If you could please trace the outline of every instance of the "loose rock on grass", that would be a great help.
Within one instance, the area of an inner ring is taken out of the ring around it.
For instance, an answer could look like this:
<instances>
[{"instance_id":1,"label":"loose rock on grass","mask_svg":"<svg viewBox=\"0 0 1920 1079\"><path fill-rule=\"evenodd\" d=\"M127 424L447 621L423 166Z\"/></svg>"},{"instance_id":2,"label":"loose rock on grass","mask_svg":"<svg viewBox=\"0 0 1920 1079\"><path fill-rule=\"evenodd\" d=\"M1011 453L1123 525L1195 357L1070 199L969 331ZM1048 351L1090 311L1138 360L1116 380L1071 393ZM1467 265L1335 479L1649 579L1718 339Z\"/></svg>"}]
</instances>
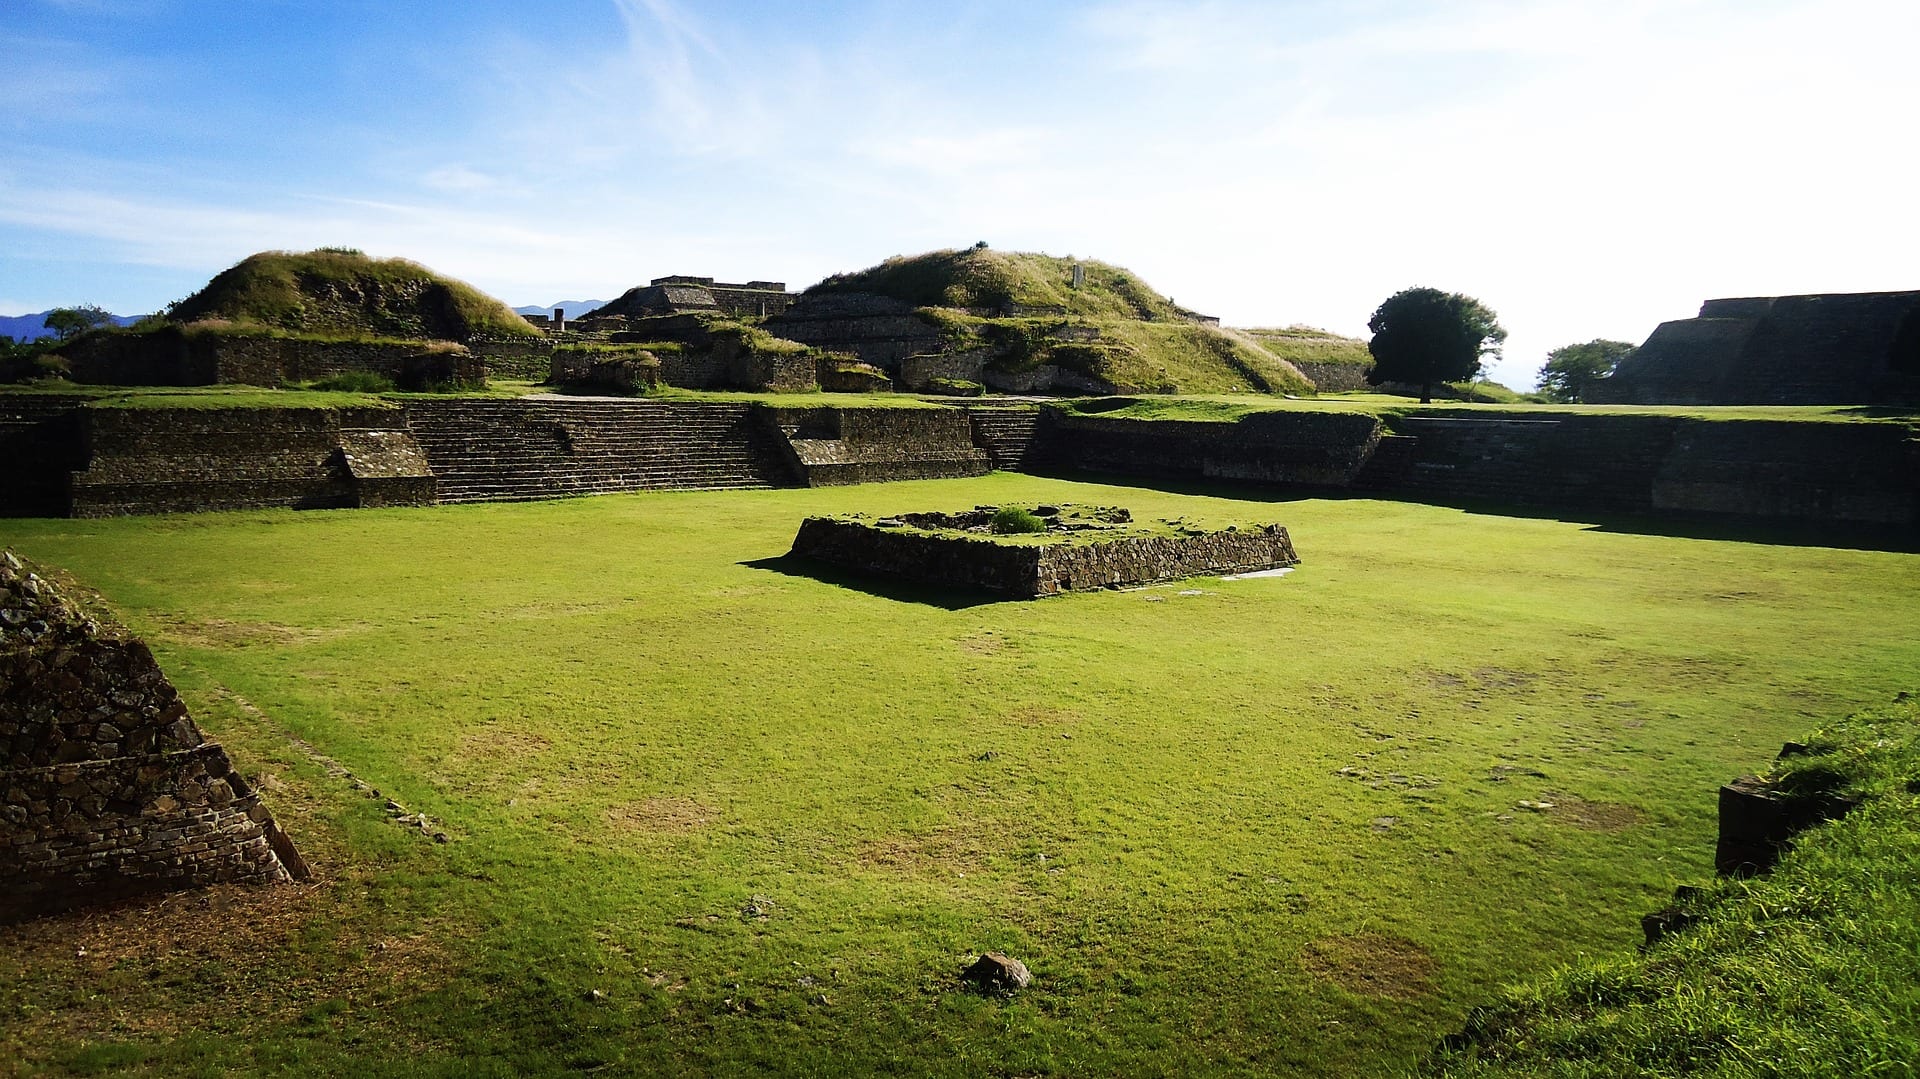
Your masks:
<instances>
[{"instance_id":1,"label":"loose rock on grass","mask_svg":"<svg viewBox=\"0 0 1920 1079\"><path fill-rule=\"evenodd\" d=\"M1031 984L1032 976L1025 963L998 952L990 952L983 955L962 973L961 978L980 993L993 996L1010 997Z\"/></svg>"}]
</instances>

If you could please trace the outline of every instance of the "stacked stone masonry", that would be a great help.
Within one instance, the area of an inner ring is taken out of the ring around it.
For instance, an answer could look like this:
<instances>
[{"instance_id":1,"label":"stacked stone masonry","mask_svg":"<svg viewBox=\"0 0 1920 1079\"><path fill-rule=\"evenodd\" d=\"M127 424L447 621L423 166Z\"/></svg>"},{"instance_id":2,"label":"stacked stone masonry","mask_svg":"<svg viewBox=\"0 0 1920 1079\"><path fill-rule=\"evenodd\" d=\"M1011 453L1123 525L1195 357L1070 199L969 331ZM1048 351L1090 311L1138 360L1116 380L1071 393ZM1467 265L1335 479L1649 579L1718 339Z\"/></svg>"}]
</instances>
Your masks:
<instances>
[{"instance_id":1,"label":"stacked stone masonry","mask_svg":"<svg viewBox=\"0 0 1920 1079\"><path fill-rule=\"evenodd\" d=\"M792 484L792 474L783 461L779 435L747 405L675 403L654 401L456 398L409 403L410 428L436 478L441 502L513 501L651 489L722 489L762 488Z\"/></svg>"},{"instance_id":2,"label":"stacked stone masonry","mask_svg":"<svg viewBox=\"0 0 1920 1079\"><path fill-rule=\"evenodd\" d=\"M306 867L261 800L236 771L220 746L204 738L145 645L109 620L91 613L11 553L0 553L0 921L12 921L69 908L157 892L227 882L268 883L305 875Z\"/></svg>"},{"instance_id":3,"label":"stacked stone masonry","mask_svg":"<svg viewBox=\"0 0 1920 1079\"><path fill-rule=\"evenodd\" d=\"M1286 530L1278 525L1178 536L1117 535L1094 542L1006 542L921 529L891 522L816 517L805 520L796 536L791 554L867 574L946 587L986 590L1024 598L1293 566L1299 561Z\"/></svg>"},{"instance_id":4,"label":"stacked stone masonry","mask_svg":"<svg viewBox=\"0 0 1920 1079\"><path fill-rule=\"evenodd\" d=\"M992 459L975 444L974 431L967 412L945 408L769 408L764 412L784 437L791 467L811 487L906 479L944 478L985 474L993 468Z\"/></svg>"},{"instance_id":5,"label":"stacked stone masonry","mask_svg":"<svg viewBox=\"0 0 1920 1079\"><path fill-rule=\"evenodd\" d=\"M1129 420L993 401L919 409L852 407L785 408L735 403L566 398L427 398L392 408L187 409L86 407L84 400L64 395L0 395L0 446L12 466L0 472L0 514L81 516L263 507L340 507L537 498L645 489L759 487L977 475L994 468L1115 474L1195 481L1236 481L1363 491L1380 495L1619 512L1912 526L1920 520L1920 439L1903 423L1734 421L1651 415L1502 415L1440 409L1382 422L1360 413L1274 411L1231 422Z\"/></svg>"},{"instance_id":6,"label":"stacked stone masonry","mask_svg":"<svg viewBox=\"0 0 1920 1079\"><path fill-rule=\"evenodd\" d=\"M1663 323L1611 376L1592 386L1587 398L1602 403L1673 404L1920 404L1920 291L1739 298L1706 301L1696 318Z\"/></svg>"},{"instance_id":7,"label":"stacked stone masonry","mask_svg":"<svg viewBox=\"0 0 1920 1079\"><path fill-rule=\"evenodd\" d=\"M241 508L316 508L432 504L436 487L427 462L407 429L407 414L398 408L288 409L95 408L79 412L85 467L72 472L69 481L71 515L81 517Z\"/></svg>"},{"instance_id":8,"label":"stacked stone masonry","mask_svg":"<svg viewBox=\"0 0 1920 1079\"><path fill-rule=\"evenodd\" d=\"M435 384L478 383L486 377L486 362L466 347L445 342L385 342L283 337L262 334L190 332L171 327L149 333L104 333L87 335L60 350L71 365L73 381L87 384L179 386L241 384L275 387L353 373L377 374L406 389L422 389Z\"/></svg>"}]
</instances>

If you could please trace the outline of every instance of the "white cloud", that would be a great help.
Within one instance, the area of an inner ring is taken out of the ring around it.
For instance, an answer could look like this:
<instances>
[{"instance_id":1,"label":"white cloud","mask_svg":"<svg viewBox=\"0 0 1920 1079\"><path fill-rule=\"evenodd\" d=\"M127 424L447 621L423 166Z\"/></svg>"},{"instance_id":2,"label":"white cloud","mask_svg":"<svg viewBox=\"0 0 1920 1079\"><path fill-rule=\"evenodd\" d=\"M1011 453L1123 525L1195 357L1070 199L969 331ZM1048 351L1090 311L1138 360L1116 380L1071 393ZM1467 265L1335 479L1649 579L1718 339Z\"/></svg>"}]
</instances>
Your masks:
<instances>
[{"instance_id":1,"label":"white cloud","mask_svg":"<svg viewBox=\"0 0 1920 1079\"><path fill-rule=\"evenodd\" d=\"M497 178L460 165L447 165L430 171L421 178L421 184L430 189L448 192L470 192L491 190L501 185Z\"/></svg>"}]
</instances>

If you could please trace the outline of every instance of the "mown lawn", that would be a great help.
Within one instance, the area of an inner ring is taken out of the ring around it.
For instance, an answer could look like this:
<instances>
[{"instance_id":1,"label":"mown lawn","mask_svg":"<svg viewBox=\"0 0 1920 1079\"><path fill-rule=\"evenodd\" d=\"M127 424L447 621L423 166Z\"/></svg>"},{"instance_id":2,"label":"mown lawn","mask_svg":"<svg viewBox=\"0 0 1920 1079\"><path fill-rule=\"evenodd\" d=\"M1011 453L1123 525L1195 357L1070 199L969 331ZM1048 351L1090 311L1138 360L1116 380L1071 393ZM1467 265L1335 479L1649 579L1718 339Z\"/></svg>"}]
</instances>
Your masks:
<instances>
[{"instance_id":1,"label":"mown lawn","mask_svg":"<svg viewBox=\"0 0 1920 1079\"><path fill-rule=\"evenodd\" d=\"M998 474L994 477L809 491L648 494L509 506L0 523L0 540L97 588L151 642L209 732L225 741L320 872L306 888L191 895L0 932L0 1055L22 1068L174 1075L230 1069L452 1075L566 1071L1397 1075L1501 985L1579 956L1627 953L1674 885L1710 877L1716 785L1769 760L1783 738L1909 687L1920 664L1920 555L1664 536L1369 500L1243 501ZM963 508L1012 500L1121 504L1141 515L1284 522L1304 561L1291 576L1007 602L820 578L780 559L805 514ZM1036 985L1010 1002L969 995L956 978L972 954L994 948L1026 960ZM436 845L317 762L293 736L451 834Z\"/></svg>"}]
</instances>

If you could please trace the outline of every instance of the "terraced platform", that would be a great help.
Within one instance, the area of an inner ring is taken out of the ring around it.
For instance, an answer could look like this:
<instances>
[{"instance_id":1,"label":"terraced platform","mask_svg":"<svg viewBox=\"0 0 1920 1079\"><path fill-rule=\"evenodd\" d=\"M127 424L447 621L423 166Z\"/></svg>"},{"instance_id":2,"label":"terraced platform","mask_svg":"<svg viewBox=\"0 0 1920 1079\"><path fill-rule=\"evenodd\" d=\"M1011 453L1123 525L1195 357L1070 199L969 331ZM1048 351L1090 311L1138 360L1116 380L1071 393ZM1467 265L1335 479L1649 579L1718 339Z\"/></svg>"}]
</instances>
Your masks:
<instances>
[{"instance_id":1,"label":"terraced platform","mask_svg":"<svg viewBox=\"0 0 1920 1079\"><path fill-rule=\"evenodd\" d=\"M750 405L590 399L535 398L496 400L466 398L408 404L409 424L434 473L440 502L522 501L565 496L657 489L750 489L793 485L793 479L773 441L775 436L753 418Z\"/></svg>"}]
</instances>

